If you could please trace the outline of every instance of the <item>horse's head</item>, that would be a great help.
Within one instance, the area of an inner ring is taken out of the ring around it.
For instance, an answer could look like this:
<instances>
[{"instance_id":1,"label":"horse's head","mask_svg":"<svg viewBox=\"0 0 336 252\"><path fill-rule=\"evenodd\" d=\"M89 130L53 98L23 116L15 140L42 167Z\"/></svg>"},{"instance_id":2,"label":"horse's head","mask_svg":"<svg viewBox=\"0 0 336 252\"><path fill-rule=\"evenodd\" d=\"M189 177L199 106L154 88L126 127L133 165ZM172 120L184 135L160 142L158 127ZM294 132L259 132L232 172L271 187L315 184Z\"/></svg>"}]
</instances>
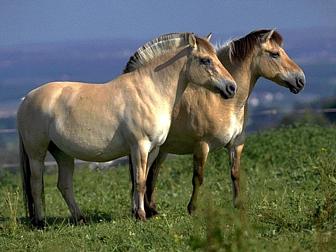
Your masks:
<instances>
[{"instance_id":1,"label":"horse's head","mask_svg":"<svg viewBox=\"0 0 336 252\"><path fill-rule=\"evenodd\" d=\"M296 94L300 92L303 88L305 84L305 76L302 69L290 58L282 47L282 38L280 34L274 30L262 30L265 32L259 35L259 45L256 46L252 63L257 70L258 75L264 77L277 83L282 86L289 88L291 92Z\"/></svg>"},{"instance_id":2,"label":"horse's head","mask_svg":"<svg viewBox=\"0 0 336 252\"><path fill-rule=\"evenodd\" d=\"M188 81L200 86L203 86L215 92L219 92L223 98L230 98L234 96L237 90L237 86L233 78L227 70L226 70L217 57L214 47L210 44L208 40L210 36L207 39L199 38L190 33L189 38L190 53L188 57L186 68Z\"/></svg>"}]
</instances>

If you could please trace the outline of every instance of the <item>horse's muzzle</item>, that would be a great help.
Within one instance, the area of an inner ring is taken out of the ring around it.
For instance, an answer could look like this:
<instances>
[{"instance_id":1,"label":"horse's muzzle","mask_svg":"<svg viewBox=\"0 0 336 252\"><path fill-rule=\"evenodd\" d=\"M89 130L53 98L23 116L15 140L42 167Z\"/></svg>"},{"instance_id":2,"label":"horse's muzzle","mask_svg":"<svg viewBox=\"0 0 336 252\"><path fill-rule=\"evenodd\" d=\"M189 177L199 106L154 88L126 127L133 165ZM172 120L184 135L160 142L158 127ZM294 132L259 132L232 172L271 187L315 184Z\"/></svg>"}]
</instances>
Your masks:
<instances>
[{"instance_id":1,"label":"horse's muzzle","mask_svg":"<svg viewBox=\"0 0 336 252\"><path fill-rule=\"evenodd\" d=\"M285 81L289 89L292 93L297 94L301 91L302 91L305 85L305 75L302 73L297 74L293 75L291 79L287 81L287 80Z\"/></svg>"},{"instance_id":2,"label":"horse's muzzle","mask_svg":"<svg viewBox=\"0 0 336 252\"><path fill-rule=\"evenodd\" d=\"M234 81L230 81L226 80L225 81L221 81L217 88L222 98L227 99L234 97L234 94L235 96L237 90L237 86L235 82Z\"/></svg>"}]
</instances>

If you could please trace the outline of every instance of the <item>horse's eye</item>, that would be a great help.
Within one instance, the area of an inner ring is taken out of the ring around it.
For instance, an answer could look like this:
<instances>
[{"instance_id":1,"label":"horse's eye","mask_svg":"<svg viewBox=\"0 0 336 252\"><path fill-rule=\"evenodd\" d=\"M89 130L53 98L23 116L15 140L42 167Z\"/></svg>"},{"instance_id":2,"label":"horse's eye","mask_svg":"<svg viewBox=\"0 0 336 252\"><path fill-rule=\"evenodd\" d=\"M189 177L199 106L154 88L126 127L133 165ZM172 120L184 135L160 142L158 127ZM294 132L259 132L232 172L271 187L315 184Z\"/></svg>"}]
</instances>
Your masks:
<instances>
[{"instance_id":1,"label":"horse's eye","mask_svg":"<svg viewBox=\"0 0 336 252\"><path fill-rule=\"evenodd\" d=\"M280 56L279 52L269 52L269 53L272 58L278 58Z\"/></svg>"},{"instance_id":2,"label":"horse's eye","mask_svg":"<svg viewBox=\"0 0 336 252\"><path fill-rule=\"evenodd\" d=\"M210 66L211 64L211 59L207 58L200 58L200 64L207 65L205 66Z\"/></svg>"}]
</instances>

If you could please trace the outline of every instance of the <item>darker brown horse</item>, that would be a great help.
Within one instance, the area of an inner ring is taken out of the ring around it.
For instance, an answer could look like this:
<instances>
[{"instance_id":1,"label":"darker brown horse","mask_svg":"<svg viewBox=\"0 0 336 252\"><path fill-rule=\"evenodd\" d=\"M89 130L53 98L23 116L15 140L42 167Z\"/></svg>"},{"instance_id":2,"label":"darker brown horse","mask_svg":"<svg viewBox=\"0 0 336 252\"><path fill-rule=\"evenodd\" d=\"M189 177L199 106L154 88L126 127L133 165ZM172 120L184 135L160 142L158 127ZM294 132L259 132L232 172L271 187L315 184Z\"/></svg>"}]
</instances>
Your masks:
<instances>
[{"instance_id":1,"label":"darker brown horse","mask_svg":"<svg viewBox=\"0 0 336 252\"><path fill-rule=\"evenodd\" d=\"M193 180L193 192L188 207L189 214L195 210L199 188L203 181L204 169L209 151L223 147L227 148L231 163L231 175L233 187L233 202L235 207L239 204L238 198L240 189L239 182L239 176L240 160L244 145L244 135L247 119L248 99L258 79L263 77L289 89L292 93L297 94L303 89L305 82L305 77L302 70L287 54L282 46L282 37L276 30L256 30L241 38L230 42L217 50L218 57L223 65L234 78L238 86L236 95L232 99L222 100L219 95L193 85L189 85L178 104L174 107L173 121L166 141L160 148L160 153L150 169L147 181L146 200L146 212L153 215L157 213L156 207L153 195L160 165L164 160L168 153L179 154L193 154L194 165Z\"/></svg>"}]
</instances>

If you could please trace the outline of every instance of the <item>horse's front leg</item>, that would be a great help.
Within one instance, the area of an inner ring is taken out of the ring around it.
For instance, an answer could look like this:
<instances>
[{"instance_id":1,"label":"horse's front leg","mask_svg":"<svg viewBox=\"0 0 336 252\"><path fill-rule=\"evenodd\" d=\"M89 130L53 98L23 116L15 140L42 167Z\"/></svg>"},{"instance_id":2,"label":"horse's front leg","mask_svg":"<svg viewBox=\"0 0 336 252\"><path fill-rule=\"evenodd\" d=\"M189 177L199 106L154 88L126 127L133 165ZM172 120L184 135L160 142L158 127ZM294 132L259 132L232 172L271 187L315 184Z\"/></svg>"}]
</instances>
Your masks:
<instances>
[{"instance_id":1,"label":"horse's front leg","mask_svg":"<svg viewBox=\"0 0 336 252\"><path fill-rule=\"evenodd\" d=\"M202 185L204 177L204 171L205 165L209 151L209 145L205 142L200 142L195 149L193 157L193 177L192 181L193 187L192 195L190 201L188 205L188 210L189 214L191 214L196 210L197 198L199 190L199 187Z\"/></svg>"},{"instance_id":2,"label":"horse's front leg","mask_svg":"<svg viewBox=\"0 0 336 252\"><path fill-rule=\"evenodd\" d=\"M158 147L153 149L153 151L149 154L149 150L151 143L148 141L142 141L136 146L131 150L131 156L132 164L133 172L132 170L134 180L133 187L133 212L136 218L142 220L146 220L146 213L144 207L144 196L146 189L146 181L148 173L148 163L153 161L156 157L159 151Z\"/></svg>"},{"instance_id":3,"label":"horse's front leg","mask_svg":"<svg viewBox=\"0 0 336 252\"><path fill-rule=\"evenodd\" d=\"M239 172L241 155L243 150L244 144L239 144L241 145L234 146L229 149L231 166L231 175L233 195L233 203L234 207L240 207L239 194L240 196L240 181Z\"/></svg>"},{"instance_id":4,"label":"horse's front leg","mask_svg":"<svg viewBox=\"0 0 336 252\"><path fill-rule=\"evenodd\" d=\"M151 217L157 215L158 213L154 196L154 193L158 176L161 165L167 157L167 153L162 152L160 151L155 160L151 163L149 163L150 168L149 169L146 185L145 204L145 208L147 216L147 217Z\"/></svg>"}]
</instances>

